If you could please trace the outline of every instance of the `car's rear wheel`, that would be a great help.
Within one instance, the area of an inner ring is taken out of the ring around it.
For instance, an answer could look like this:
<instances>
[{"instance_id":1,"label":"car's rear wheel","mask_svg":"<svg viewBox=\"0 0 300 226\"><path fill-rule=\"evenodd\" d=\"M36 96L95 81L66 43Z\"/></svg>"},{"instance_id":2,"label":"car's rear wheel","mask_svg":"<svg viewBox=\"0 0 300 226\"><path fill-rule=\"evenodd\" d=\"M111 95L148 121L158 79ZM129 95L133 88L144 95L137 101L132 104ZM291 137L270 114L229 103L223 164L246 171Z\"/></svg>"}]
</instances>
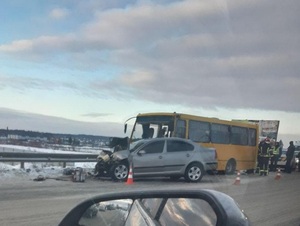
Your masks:
<instances>
[{"instance_id":1,"label":"car's rear wheel","mask_svg":"<svg viewBox=\"0 0 300 226\"><path fill-rule=\"evenodd\" d=\"M119 163L118 163L114 165L113 166L111 172L111 176L113 180L120 181L126 180L128 176L129 170L129 169L127 164L123 162Z\"/></svg>"},{"instance_id":2,"label":"car's rear wheel","mask_svg":"<svg viewBox=\"0 0 300 226\"><path fill-rule=\"evenodd\" d=\"M193 163L187 166L185 173L185 180L188 182L198 182L202 179L204 172L202 165L198 163Z\"/></svg>"}]
</instances>

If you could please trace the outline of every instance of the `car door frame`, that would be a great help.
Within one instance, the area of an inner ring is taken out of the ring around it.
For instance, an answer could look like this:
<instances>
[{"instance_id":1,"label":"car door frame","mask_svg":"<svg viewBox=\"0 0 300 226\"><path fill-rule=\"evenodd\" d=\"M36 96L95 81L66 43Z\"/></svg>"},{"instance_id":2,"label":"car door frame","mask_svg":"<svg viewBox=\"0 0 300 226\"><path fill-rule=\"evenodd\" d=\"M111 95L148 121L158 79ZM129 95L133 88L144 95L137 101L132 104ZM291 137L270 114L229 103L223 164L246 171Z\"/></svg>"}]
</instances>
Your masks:
<instances>
[{"instance_id":1,"label":"car door frame","mask_svg":"<svg viewBox=\"0 0 300 226\"><path fill-rule=\"evenodd\" d=\"M187 165L188 165L191 160L195 154L195 148L193 148L193 150L188 151L168 152L168 142L180 142L189 144L194 147L194 145L193 145L188 142L180 140L172 139L168 140L165 145L164 164L164 170L166 175L172 175L183 174Z\"/></svg>"},{"instance_id":2,"label":"car door frame","mask_svg":"<svg viewBox=\"0 0 300 226\"><path fill-rule=\"evenodd\" d=\"M166 146L166 140L164 139L162 140L156 140L147 142L131 154L131 159L133 167L133 174L136 176L162 176L165 174L164 169L164 157ZM162 152L158 153L142 153L146 146L151 145L154 143L158 143L159 142L164 142Z\"/></svg>"}]
</instances>

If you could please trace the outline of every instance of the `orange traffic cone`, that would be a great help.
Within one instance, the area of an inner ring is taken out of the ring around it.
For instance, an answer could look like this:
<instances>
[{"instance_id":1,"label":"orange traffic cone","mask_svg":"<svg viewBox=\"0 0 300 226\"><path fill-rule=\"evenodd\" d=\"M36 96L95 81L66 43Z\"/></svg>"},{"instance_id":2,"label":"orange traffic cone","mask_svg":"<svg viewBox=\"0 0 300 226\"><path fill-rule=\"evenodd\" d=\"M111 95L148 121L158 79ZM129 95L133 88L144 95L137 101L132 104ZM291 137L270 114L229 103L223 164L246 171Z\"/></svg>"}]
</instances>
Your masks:
<instances>
[{"instance_id":1,"label":"orange traffic cone","mask_svg":"<svg viewBox=\"0 0 300 226\"><path fill-rule=\"evenodd\" d=\"M278 168L277 171L277 173L274 179L277 180L279 180L281 177L280 168Z\"/></svg>"},{"instance_id":2,"label":"orange traffic cone","mask_svg":"<svg viewBox=\"0 0 300 226\"><path fill-rule=\"evenodd\" d=\"M133 177L132 166L130 163L130 167L128 176L126 184L129 185L129 184L133 184Z\"/></svg>"},{"instance_id":3,"label":"orange traffic cone","mask_svg":"<svg viewBox=\"0 0 300 226\"><path fill-rule=\"evenodd\" d=\"M235 185L240 185L240 172L238 169L237 174L237 176L235 181L234 184Z\"/></svg>"}]
</instances>

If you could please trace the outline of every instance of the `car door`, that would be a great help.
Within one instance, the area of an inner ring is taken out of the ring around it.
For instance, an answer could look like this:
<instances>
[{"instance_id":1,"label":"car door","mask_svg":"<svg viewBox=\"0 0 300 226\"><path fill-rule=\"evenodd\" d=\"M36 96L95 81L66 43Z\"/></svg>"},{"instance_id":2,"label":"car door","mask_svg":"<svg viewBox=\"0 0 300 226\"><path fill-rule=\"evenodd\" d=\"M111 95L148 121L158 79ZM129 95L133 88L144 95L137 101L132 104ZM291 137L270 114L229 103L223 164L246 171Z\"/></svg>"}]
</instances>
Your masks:
<instances>
[{"instance_id":1,"label":"car door","mask_svg":"<svg viewBox=\"0 0 300 226\"><path fill-rule=\"evenodd\" d=\"M191 144L185 141L177 140L167 140L167 148L166 152L164 156L164 169L166 174L180 173L183 169L184 171L185 165L186 165L190 162L194 155L194 146Z\"/></svg>"},{"instance_id":2,"label":"car door","mask_svg":"<svg viewBox=\"0 0 300 226\"><path fill-rule=\"evenodd\" d=\"M132 153L133 169L134 175L163 175L164 171L163 170L163 153L165 144L165 140L159 140L157 141L153 141L146 144L138 150L136 152Z\"/></svg>"}]
</instances>

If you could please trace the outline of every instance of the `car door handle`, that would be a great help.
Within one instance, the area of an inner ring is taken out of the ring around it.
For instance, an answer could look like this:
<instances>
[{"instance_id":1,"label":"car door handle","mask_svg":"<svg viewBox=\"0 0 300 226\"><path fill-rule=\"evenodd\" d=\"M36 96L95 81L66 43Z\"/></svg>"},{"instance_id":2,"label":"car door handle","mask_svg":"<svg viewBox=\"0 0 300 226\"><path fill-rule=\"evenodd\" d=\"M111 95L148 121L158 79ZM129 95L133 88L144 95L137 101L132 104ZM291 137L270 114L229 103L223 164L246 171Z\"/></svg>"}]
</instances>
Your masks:
<instances>
[{"instance_id":1,"label":"car door handle","mask_svg":"<svg viewBox=\"0 0 300 226\"><path fill-rule=\"evenodd\" d=\"M159 159L162 159L162 156L159 156Z\"/></svg>"},{"instance_id":2,"label":"car door handle","mask_svg":"<svg viewBox=\"0 0 300 226\"><path fill-rule=\"evenodd\" d=\"M186 154L187 157L190 157L190 154Z\"/></svg>"}]
</instances>

